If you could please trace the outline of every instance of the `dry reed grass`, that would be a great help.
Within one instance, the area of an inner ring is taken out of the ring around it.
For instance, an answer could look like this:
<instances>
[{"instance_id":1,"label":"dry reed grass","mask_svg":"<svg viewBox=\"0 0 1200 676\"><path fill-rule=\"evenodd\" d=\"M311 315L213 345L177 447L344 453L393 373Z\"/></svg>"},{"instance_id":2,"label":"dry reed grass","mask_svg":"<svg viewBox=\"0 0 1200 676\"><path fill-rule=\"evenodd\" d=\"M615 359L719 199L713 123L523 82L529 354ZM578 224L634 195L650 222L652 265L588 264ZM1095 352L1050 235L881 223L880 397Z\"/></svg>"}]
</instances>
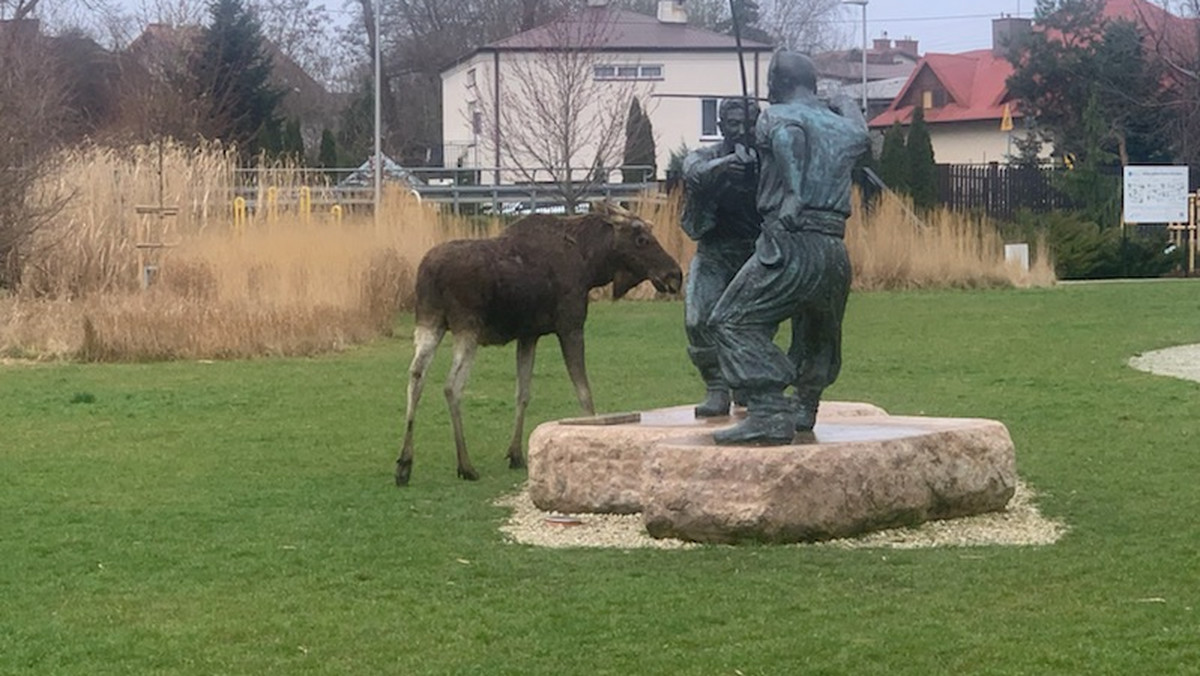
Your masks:
<instances>
[{"instance_id":1,"label":"dry reed grass","mask_svg":"<svg viewBox=\"0 0 1200 676\"><path fill-rule=\"evenodd\" d=\"M325 210L302 213L282 199L276 208L251 212L243 225L235 221L231 200L232 158L216 147L198 151L168 144L163 150L163 204L180 207L176 216L137 215L136 205L158 205L158 151L155 147L122 153L94 148L70 157L70 170L56 179L60 184L77 186L70 206L52 226L39 232L20 293L0 300L0 355L28 358L79 358L104 361L248 357L262 355L305 355L339 349L390 332L396 311L411 306L415 265L427 249L444 240L498 232L498 222L479 224L442 214L402 190L387 190L378 224L371 215L351 212L338 219ZM156 269L152 286L142 290L142 271L147 264ZM163 243L164 248L138 248L144 243Z\"/></svg>"},{"instance_id":2,"label":"dry reed grass","mask_svg":"<svg viewBox=\"0 0 1200 676\"><path fill-rule=\"evenodd\" d=\"M1031 243L1030 269L1026 271L1005 262L1003 240L998 231L986 218L959 214L944 208L916 217L907 198L888 192L867 211L857 203L847 224L846 242L854 269L853 289L860 290L927 288L956 288L1049 286L1055 282L1054 266L1044 241Z\"/></svg>"},{"instance_id":3,"label":"dry reed grass","mask_svg":"<svg viewBox=\"0 0 1200 676\"><path fill-rule=\"evenodd\" d=\"M430 247L450 239L493 235L500 230L500 221L472 221L442 212L400 190L387 191L378 224L372 215L350 212L338 219L322 208L303 214L286 200L299 187L277 179L287 172L271 172L281 199L277 206L252 211L241 225L232 210L233 156L216 147L194 149L166 143L161 149L155 146L126 150L90 149L73 152L52 189L70 190L73 199L56 223L38 233L20 293L0 298L0 357L141 360L251 357L261 355L305 355L335 350L390 332L396 311L411 306L415 266ZM1048 257L1037 255L1029 275L1004 265L1001 239L987 223L939 211L920 226L908 217L902 201L889 196L865 218L860 208L849 224L847 241L856 270L857 289L1045 284L1054 281ZM649 196L636 204L640 215L655 226L655 235L686 271L696 248L677 225L682 203L674 197ZM137 205L159 205L163 204L178 207L178 214L164 218L136 212ZM647 282L628 295L635 300L660 297ZM152 285L143 291L141 273L148 264L158 269ZM252 200L266 204L265 181ZM164 243L164 248L138 248L147 243Z\"/></svg>"}]
</instances>

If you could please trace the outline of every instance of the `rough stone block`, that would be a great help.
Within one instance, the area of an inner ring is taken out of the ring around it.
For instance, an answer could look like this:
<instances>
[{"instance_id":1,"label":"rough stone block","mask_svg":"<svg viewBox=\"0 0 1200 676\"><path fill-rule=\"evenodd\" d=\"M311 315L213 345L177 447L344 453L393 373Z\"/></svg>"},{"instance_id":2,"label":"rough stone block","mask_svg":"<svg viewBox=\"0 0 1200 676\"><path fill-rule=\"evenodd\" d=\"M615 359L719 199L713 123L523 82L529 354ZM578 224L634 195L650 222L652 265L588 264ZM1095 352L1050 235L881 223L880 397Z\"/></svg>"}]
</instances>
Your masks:
<instances>
[{"instance_id":1,"label":"rough stone block","mask_svg":"<svg viewBox=\"0 0 1200 676\"><path fill-rule=\"evenodd\" d=\"M696 434L708 434L737 420L739 416L704 419L695 419L691 405L642 412L639 422L615 425L569 425L552 422L541 425L530 435L528 458L530 495L538 509L568 513L636 513L642 511L643 465L646 453L657 441ZM852 402L822 402L819 410L818 425L836 420L887 415L884 410L871 404Z\"/></svg>"},{"instance_id":2,"label":"rough stone block","mask_svg":"<svg viewBox=\"0 0 1200 676\"><path fill-rule=\"evenodd\" d=\"M816 424L816 443L774 447L715 446L709 434L662 440L646 450L643 477L643 520L651 536L720 543L745 541L798 542L849 536L878 529L1000 510L1007 505L1017 483L1013 445L1004 424L988 420L883 416Z\"/></svg>"}]
</instances>

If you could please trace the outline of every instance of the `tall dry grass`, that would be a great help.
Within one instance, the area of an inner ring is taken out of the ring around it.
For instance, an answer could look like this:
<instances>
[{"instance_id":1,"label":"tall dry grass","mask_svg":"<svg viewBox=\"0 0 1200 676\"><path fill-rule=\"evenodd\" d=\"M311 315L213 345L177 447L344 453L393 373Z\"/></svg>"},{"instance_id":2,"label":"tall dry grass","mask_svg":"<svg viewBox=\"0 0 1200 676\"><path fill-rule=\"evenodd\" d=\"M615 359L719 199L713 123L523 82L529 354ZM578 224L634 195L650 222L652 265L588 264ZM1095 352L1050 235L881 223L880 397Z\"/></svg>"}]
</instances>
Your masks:
<instances>
[{"instance_id":1,"label":"tall dry grass","mask_svg":"<svg viewBox=\"0 0 1200 676\"><path fill-rule=\"evenodd\" d=\"M1030 243L1031 258L1029 271L1004 261L1004 241L996 227L983 217L960 214L944 208L917 216L908 200L888 191L868 210L862 208L856 195L854 211L847 224L846 242L854 269L853 289L864 290L921 288L955 288L1048 286L1055 282L1054 265L1044 241Z\"/></svg>"},{"instance_id":2,"label":"tall dry grass","mask_svg":"<svg viewBox=\"0 0 1200 676\"><path fill-rule=\"evenodd\" d=\"M39 232L24 272L26 283L17 295L0 300L0 355L42 358L77 356L89 360L142 360L245 357L261 355L304 355L339 349L390 332L396 311L410 306L415 266L425 251L441 241L497 232L498 222L474 222L444 214L401 190L387 190L377 224L373 215L349 212L339 219L323 209L303 214L283 200L277 208L252 211L244 224L236 223L232 206L232 157L215 147L197 151L170 144L163 149L163 204L180 207L176 216L138 215L136 206L159 204L158 148L125 152L97 149L77 153L58 182L74 191L70 206L52 226ZM143 272L148 265L157 270L149 287L143 290Z\"/></svg>"},{"instance_id":3,"label":"tall dry grass","mask_svg":"<svg viewBox=\"0 0 1200 676\"><path fill-rule=\"evenodd\" d=\"M426 250L448 239L494 235L502 225L497 221L474 221L444 213L400 190L387 192L377 224L372 214L348 212L339 220L322 208L303 214L285 199L275 207L252 210L244 224L235 220L233 205L234 157L217 147L194 149L167 143L161 148L154 146L124 150L92 149L73 152L51 189L69 191L71 202L54 225L39 232L23 272L25 283L19 293L0 298L0 357L141 360L249 357L261 355L305 355L334 350L390 332L396 311L411 306L415 267ZM856 270L857 289L1045 284L1053 281L1052 267L1046 255L1037 255L1029 275L1004 265L1002 240L988 223L940 211L918 225L898 198L888 197L867 215L859 208L849 223L847 241ZM681 204L675 197L647 196L636 207L666 249L687 269L696 248L678 226ZM138 214L137 206L156 206L178 206L177 215ZM296 186L275 180L288 172L272 172L280 196L294 195ZM632 299L658 297L648 282L629 294ZM143 290L143 272L148 265L158 270L151 285ZM251 200L265 203L265 181Z\"/></svg>"}]
</instances>

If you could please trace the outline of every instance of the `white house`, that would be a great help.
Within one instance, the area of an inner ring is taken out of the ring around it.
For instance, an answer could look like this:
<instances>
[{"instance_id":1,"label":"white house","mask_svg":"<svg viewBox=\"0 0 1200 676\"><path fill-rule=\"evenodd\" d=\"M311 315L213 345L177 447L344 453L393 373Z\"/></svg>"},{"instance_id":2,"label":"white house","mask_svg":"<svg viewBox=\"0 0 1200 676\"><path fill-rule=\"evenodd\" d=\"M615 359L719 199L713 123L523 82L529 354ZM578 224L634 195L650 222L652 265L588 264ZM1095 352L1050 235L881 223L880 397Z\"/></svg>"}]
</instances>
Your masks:
<instances>
[{"instance_id":1,"label":"white house","mask_svg":"<svg viewBox=\"0 0 1200 676\"><path fill-rule=\"evenodd\" d=\"M720 98L742 95L742 78L735 38L689 26L683 0L659 0L657 16L653 17L608 6L607 0L590 0L584 10L532 30L484 46L441 72L445 166L486 169L507 169L511 163L499 149L506 130L502 104L516 95L527 96L516 74L544 62L547 54L583 51L564 37L588 34L587 26L604 26L602 37L586 47L591 56L586 75L601 92L611 92L612 96L594 96L596 107L615 97L627 97L631 86L636 86L654 131L659 178L665 174L671 152L685 146L690 149L720 139L715 119ZM752 96L766 97L766 75L772 46L743 40L743 49L747 88ZM519 180L514 172L483 171L483 182L511 182ZM618 102L626 110L628 100Z\"/></svg>"}]
</instances>

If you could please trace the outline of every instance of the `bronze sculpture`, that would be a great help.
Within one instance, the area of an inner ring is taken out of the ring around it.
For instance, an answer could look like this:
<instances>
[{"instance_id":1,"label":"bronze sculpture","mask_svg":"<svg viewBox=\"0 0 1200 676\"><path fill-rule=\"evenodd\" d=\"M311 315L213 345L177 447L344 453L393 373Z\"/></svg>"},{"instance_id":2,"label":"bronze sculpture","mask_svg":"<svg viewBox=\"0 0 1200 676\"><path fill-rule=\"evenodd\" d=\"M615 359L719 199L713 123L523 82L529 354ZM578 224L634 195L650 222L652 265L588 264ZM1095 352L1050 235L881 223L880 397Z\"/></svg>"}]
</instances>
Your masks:
<instances>
[{"instance_id":1,"label":"bronze sculpture","mask_svg":"<svg viewBox=\"0 0 1200 676\"><path fill-rule=\"evenodd\" d=\"M683 161L683 174L686 199L680 226L698 245L690 266L686 290L685 321L689 356L706 384L706 399L694 408L696 417L724 416L730 412L731 394L722 374L715 342L708 321L714 307L727 286L753 252L755 242L761 231L756 199L757 187L757 155L754 149L754 125L759 111L756 103L736 98L726 98L719 107L718 125L723 137L722 141L690 152Z\"/></svg>"},{"instance_id":2,"label":"bronze sculpture","mask_svg":"<svg viewBox=\"0 0 1200 676\"><path fill-rule=\"evenodd\" d=\"M770 107L760 115L756 129L760 176L757 199L763 222L755 251L723 293L710 318L723 376L730 387L746 396L748 415L742 423L713 435L718 444L789 444L798 432L812 432L821 393L837 378L841 363L841 326L852 273L843 238L850 207L851 171L858 157L869 148L866 120L857 106L846 98L830 107L816 97L816 75L812 60L796 52L780 51L772 59L768 73ZM780 323L792 319L792 343L786 354L772 342ZM793 397L784 393L788 386L796 388Z\"/></svg>"}]
</instances>

